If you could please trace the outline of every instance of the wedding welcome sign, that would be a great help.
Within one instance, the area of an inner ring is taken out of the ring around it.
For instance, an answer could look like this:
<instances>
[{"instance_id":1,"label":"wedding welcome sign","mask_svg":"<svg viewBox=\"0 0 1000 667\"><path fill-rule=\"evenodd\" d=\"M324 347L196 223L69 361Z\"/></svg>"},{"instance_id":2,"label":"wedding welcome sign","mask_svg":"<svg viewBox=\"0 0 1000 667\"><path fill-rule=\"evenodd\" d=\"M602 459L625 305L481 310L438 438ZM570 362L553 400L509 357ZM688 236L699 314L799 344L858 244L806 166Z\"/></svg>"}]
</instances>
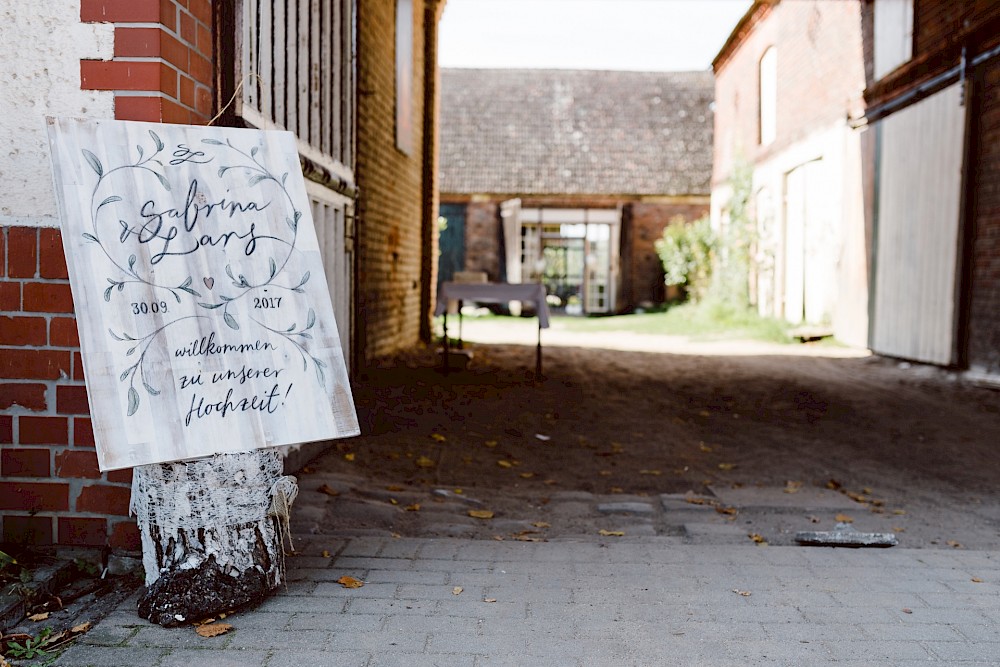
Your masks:
<instances>
[{"instance_id":1,"label":"wedding welcome sign","mask_svg":"<svg viewBox=\"0 0 1000 667\"><path fill-rule=\"evenodd\" d=\"M292 133L116 121L48 118L54 177L100 469L106 470L355 435L359 429L294 137Z\"/></svg>"}]
</instances>

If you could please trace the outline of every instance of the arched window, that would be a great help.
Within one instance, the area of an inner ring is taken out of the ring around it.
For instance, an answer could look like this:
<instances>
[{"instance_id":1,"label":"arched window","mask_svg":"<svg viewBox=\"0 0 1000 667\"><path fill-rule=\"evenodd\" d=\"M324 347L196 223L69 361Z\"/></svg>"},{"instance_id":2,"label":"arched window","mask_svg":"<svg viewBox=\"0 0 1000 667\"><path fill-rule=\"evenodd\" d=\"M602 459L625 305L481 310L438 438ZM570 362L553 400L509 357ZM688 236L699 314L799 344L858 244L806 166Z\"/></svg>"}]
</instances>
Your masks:
<instances>
[{"instance_id":1,"label":"arched window","mask_svg":"<svg viewBox=\"0 0 1000 667\"><path fill-rule=\"evenodd\" d=\"M774 141L776 134L776 108L777 104L776 95L777 74L776 49L772 46L765 51L759 62L759 115L758 136L760 145L767 145Z\"/></svg>"}]
</instances>

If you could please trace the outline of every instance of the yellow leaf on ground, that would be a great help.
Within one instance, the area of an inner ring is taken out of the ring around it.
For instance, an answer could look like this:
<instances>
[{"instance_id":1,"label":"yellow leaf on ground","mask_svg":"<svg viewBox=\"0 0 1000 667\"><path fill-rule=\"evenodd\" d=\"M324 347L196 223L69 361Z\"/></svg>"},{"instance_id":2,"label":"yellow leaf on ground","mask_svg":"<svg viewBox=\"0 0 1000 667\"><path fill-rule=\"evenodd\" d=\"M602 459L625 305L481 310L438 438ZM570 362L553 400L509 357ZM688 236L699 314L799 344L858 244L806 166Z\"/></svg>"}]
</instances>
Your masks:
<instances>
[{"instance_id":1,"label":"yellow leaf on ground","mask_svg":"<svg viewBox=\"0 0 1000 667\"><path fill-rule=\"evenodd\" d=\"M340 495L340 492L326 484L324 484L316 490L327 495L335 497Z\"/></svg>"},{"instance_id":2,"label":"yellow leaf on ground","mask_svg":"<svg viewBox=\"0 0 1000 667\"><path fill-rule=\"evenodd\" d=\"M504 468L510 468L512 467L512 463L506 460L497 460L497 465Z\"/></svg>"},{"instance_id":3,"label":"yellow leaf on ground","mask_svg":"<svg viewBox=\"0 0 1000 667\"><path fill-rule=\"evenodd\" d=\"M329 558L331 555L329 551L327 550L323 550L322 553L322 557L327 558Z\"/></svg>"},{"instance_id":4,"label":"yellow leaf on ground","mask_svg":"<svg viewBox=\"0 0 1000 667\"><path fill-rule=\"evenodd\" d=\"M446 437L441 434L437 433L431 433L431 438L438 442L444 442L446 441Z\"/></svg>"},{"instance_id":5,"label":"yellow leaf on ground","mask_svg":"<svg viewBox=\"0 0 1000 667\"><path fill-rule=\"evenodd\" d=\"M77 633L83 633L88 631L91 626L91 622L87 621L83 623L72 627L70 632Z\"/></svg>"},{"instance_id":6,"label":"yellow leaf on ground","mask_svg":"<svg viewBox=\"0 0 1000 667\"><path fill-rule=\"evenodd\" d=\"M891 512L895 515L905 515L907 511L900 509L896 509Z\"/></svg>"},{"instance_id":7,"label":"yellow leaf on ground","mask_svg":"<svg viewBox=\"0 0 1000 667\"><path fill-rule=\"evenodd\" d=\"M541 521L536 521L538 522L533 522L531 525L537 528L547 528L551 527L551 524L547 522Z\"/></svg>"},{"instance_id":8,"label":"yellow leaf on ground","mask_svg":"<svg viewBox=\"0 0 1000 667\"><path fill-rule=\"evenodd\" d=\"M711 414L710 412L706 410L701 410L703 411L699 411L699 415L704 417L708 417L712 415Z\"/></svg>"},{"instance_id":9,"label":"yellow leaf on ground","mask_svg":"<svg viewBox=\"0 0 1000 667\"><path fill-rule=\"evenodd\" d=\"M363 582L355 578L346 575L344 575L335 582L341 584L345 588L352 589L361 588L364 584Z\"/></svg>"},{"instance_id":10,"label":"yellow leaf on ground","mask_svg":"<svg viewBox=\"0 0 1000 667\"><path fill-rule=\"evenodd\" d=\"M700 451L707 453L709 453L713 451L711 447L707 445L703 442L699 442L699 447Z\"/></svg>"},{"instance_id":11,"label":"yellow leaf on ground","mask_svg":"<svg viewBox=\"0 0 1000 667\"><path fill-rule=\"evenodd\" d=\"M715 506L715 511L721 514L732 516L736 515L738 510L736 508L732 507L719 506Z\"/></svg>"},{"instance_id":12,"label":"yellow leaf on ground","mask_svg":"<svg viewBox=\"0 0 1000 667\"><path fill-rule=\"evenodd\" d=\"M612 531L601 529L597 532L602 536L610 536L621 537L625 536L625 531Z\"/></svg>"},{"instance_id":13,"label":"yellow leaf on ground","mask_svg":"<svg viewBox=\"0 0 1000 667\"><path fill-rule=\"evenodd\" d=\"M414 503L405 507L405 511L420 511L421 507L422 506L418 503Z\"/></svg>"},{"instance_id":14,"label":"yellow leaf on ground","mask_svg":"<svg viewBox=\"0 0 1000 667\"><path fill-rule=\"evenodd\" d=\"M535 473L531 472L523 472L518 474L520 477L525 479L529 479L535 476Z\"/></svg>"},{"instance_id":15,"label":"yellow leaf on ground","mask_svg":"<svg viewBox=\"0 0 1000 667\"><path fill-rule=\"evenodd\" d=\"M454 595L458 595L462 593L464 589L462 589L464 588L459 586L455 586L452 591L453 596Z\"/></svg>"},{"instance_id":16,"label":"yellow leaf on ground","mask_svg":"<svg viewBox=\"0 0 1000 667\"><path fill-rule=\"evenodd\" d=\"M844 514L840 513L835 516L835 521L843 523L853 523L853 518Z\"/></svg>"},{"instance_id":17,"label":"yellow leaf on ground","mask_svg":"<svg viewBox=\"0 0 1000 667\"><path fill-rule=\"evenodd\" d=\"M397 539L401 539L401 534L396 532L391 532L390 534L392 538Z\"/></svg>"},{"instance_id":18,"label":"yellow leaf on ground","mask_svg":"<svg viewBox=\"0 0 1000 667\"><path fill-rule=\"evenodd\" d=\"M614 486L609 489L610 493L615 494L619 494L624 493L624 491L622 487L616 487Z\"/></svg>"},{"instance_id":19,"label":"yellow leaf on ground","mask_svg":"<svg viewBox=\"0 0 1000 667\"><path fill-rule=\"evenodd\" d=\"M978 577L972 577L971 580L974 583L983 583L983 579L982 579Z\"/></svg>"},{"instance_id":20,"label":"yellow leaf on ground","mask_svg":"<svg viewBox=\"0 0 1000 667\"><path fill-rule=\"evenodd\" d=\"M789 494L797 493L801 488L803 484L801 481L794 481L788 480L783 491Z\"/></svg>"},{"instance_id":21,"label":"yellow leaf on ground","mask_svg":"<svg viewBox=\"0 0 1000 667\"><path fill-rule=\"evenodd\" d=\"M389 485L385 487L387 491L394 492L400 492L405 490L405 487L404 487L400 485L392 484L394 485Z\"/></svg>"},{"instance_id":22,"label":"yellow leaf on ground","mask_svg":"<svg viewBox=\"0 0 1000 667\"><path fill-rule=\"evenodd\" d=\"M468 516L479 519L492 519L494 516L494 512L487 510L468 510Z\"/></svg>"},{"instance_id":23,"label":"yellow leaf on ground","mask_svg":"<svg viewBox=\"0 0 1000 667\"><path fill-rule=\"evenodd\" d=\"M39 613L28 616L28 620L35 622L38 622L49 619L49 612L42 612L44 613Z\"/></svg>"},{"instance_id":24,"label":"yellow leaf on ground","mask_svg":"<svg viewBox=\"0 0 1000 667\"><path fill-rule=\"evenodd\" d=\"M690 504L701 505L710 505L715 503L707 499L699 497L691 496L685 496L685 502Z\"/></svg>"},{"instance_id":25,"label":"yellow leaf on ground","mask_svg":"<svg viewBox=\"0 0 1000 667\"><path fill-rule=\"evenodd\" d=\"M647 475L658 476L662 475L662 471L657 469L644 469L639 471L639 475Z\"/></svg>"},{"instance_id":26,"label":"yellow leaf on ground","mask_svg":"<svg viewBox=\"0 0 1000 667\"><path fill-rule=\"evenodd\" d=\"M435 462L431 459L425 456L420 456L415 462L418 467L425 468L430 468L435 466Z\"/></svg>"},{"instance_id":27,"label":"yellow leaf on ground","mask_svg":"<svg viewBox=\"0 0 1000 667\"><path fill-rule=\"evenodd\" d=\"M348 453L344 455L344 459L349 462L353 462L354 461L356 457L355 453Z\"/></svg>"},{"instance_id":28,"label":"yellow leaf on ground","mask_svg":"<svg viewBox=\"0 0 1000 667\"><path fill-rule=\"evenodd\" d=\"M736 464L730 463L721 463L717 465L719 469L725 471L730 471L736 468Z\"/></svg>"},{"instance_id":29,"label":"yellow leaf on ground","mask_svg":"<svg viewBox=\"0 0 1000 667\"><path fill-rule=\"evenodd\" d=\"M757 533L752 533L748 535L752 541L758 544L766 543L765 538L761 535Z\"/></svg>"},{"instance_id":30,"label":"yellow leaf on ground","mask_svg":"<svg viewBox=\"0 0 1000 667\"><path fill-rule=\"evenodd\" d=\"M224 623L210 623L212 624L201 625L196 628L196 633L201 636L206 638L218 636L227 633L234 626Z\"/></svg>"},{"instance_id":31,"label":"yellow leaf on ground","mask_svg":"<svg viewBox=\"0 0 1000 667\"><path fill-rule=\"evenodd\" d=\"M456 488L452 491L455 493L460 495L464 493L463 489L459 488Z\"/></svg>"},{"instance_id":32,"label":"yellow leaf on ground","mask_svg":"<svg viewBox=\"0 0 1000 667\"><path fill-rule=\"evenodd\" d=\"M398 500L394 498L390 498L389 500L392 505L398 505Z\"/></svg>"},{"instance_id":33,"label":"yellow leaf on ground","mask_svg":"<svg viewBox=\"0 0 1000 667\"><path fill-rule=\"evenodd\" d=\"M493 448L497 446L498 442L495 440L490 440L483 443L488 447Z\"/></svg>"}]
</instances>

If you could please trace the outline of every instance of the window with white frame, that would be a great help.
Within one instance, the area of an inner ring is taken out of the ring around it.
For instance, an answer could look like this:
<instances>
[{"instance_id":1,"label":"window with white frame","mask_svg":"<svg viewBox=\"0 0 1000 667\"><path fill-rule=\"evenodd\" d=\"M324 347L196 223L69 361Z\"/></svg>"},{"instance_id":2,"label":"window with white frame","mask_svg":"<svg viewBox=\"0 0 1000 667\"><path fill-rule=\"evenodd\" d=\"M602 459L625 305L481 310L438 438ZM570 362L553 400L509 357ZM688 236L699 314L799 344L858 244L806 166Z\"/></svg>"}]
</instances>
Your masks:
<instances>
[{"instance_id":1,"label":"window with white frame","mask_svg":"<svg viewBox=\"0 0 1000 667\"><path fill-rule=\"evenodd\" d=\"M759 144L764 145L772 143L776 137L777 85L777 58L776 49L772 46L765 51L759 62Z\"/></svg>"},{"instance_id":2,"label":"window with white frame","mask_svg":"<svg viewBox=\"0 0 1000 667\"><path fill-rule=\"evenodd\" d=\"M874 34L873 38L874 54L874 77L877 81L912 58L913 46L913 32L914 4L913 0L874 0Z\"/></svg>"}]
</instances>

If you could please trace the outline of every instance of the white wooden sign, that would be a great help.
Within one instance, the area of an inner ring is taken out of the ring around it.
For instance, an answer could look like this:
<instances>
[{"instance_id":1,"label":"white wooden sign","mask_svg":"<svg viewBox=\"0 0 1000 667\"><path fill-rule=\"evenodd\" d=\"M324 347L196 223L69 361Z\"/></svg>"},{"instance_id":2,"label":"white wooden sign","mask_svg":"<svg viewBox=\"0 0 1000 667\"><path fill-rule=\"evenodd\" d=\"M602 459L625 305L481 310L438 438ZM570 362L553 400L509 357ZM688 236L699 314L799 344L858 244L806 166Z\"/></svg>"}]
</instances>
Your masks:
<instances>
[{"instance_id":1,"label":"white wooden sign","mask_svg":"<svg viewBox=\"0 0 1000 667\"><path fill-rule=\"evenodd\" d=\"M56 190L99 460L102 470L356 435L359 429L294 138L292 133L115 121L91 121L49 118L48 122Z\"/></svg>"}]
</instances>

